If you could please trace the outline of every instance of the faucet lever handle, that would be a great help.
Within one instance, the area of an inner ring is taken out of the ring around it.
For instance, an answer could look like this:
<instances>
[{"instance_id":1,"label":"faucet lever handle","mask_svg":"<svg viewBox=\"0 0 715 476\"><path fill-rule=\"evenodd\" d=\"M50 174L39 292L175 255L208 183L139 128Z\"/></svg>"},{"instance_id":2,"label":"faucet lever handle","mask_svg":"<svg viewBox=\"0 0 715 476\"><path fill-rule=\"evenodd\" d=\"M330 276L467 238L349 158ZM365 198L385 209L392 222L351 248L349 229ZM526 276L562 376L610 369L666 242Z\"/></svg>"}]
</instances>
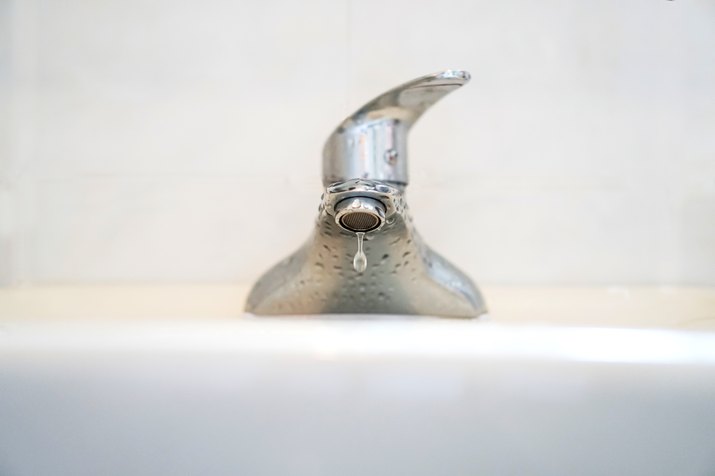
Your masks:
<instances>
[{"instance_id":1,"label":"faucet lever handle","mask_svg":"<svg viewBox=\"0 0 715 476\"><path fill-rule=\"evenodd\" d=\"M446 95L468 82L470 78L468 71L448 70L414 79L386 92L367 103L342 122L331 135L326 142L323 153L323 181L325 185L340 181L359 178L385 181L403 185L408 183L407 158L407 135L412 126L426 110Z\"/></svg>"}]
</instances>

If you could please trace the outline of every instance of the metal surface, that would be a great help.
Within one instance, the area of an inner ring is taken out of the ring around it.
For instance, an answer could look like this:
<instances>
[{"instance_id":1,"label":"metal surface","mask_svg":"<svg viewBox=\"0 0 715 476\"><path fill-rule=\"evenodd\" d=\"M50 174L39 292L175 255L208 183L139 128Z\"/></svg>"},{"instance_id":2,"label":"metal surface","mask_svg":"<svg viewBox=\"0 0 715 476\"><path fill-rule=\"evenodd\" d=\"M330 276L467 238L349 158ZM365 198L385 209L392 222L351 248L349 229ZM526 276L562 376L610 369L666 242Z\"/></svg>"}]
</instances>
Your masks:
<instances>
[{"instance_id":1,"label":"metal surface","mask_svg":"<svg viewBox=\"0 0 715 476\"><path fill-rule=\"evenodd\" d=\"M246 311L260 315L336 314L352 313L422 315L469 318L486 312L484 301L478 289L467 276L427 246L414 228L405 199L405 186L407 182L406 135L410 127L428 107L470 78L467 72L447 71L417 79L379 96L350 117L329 137L324 154L324 181L328 185L322 197L315 229L311 237L300 249L267 272L255 285L248 298ZM368 262L365 272L356 272L352 264L357 246L356 231L365 232L364 247Z\"/></svg>"},{"instance_id":2,"label":"metal surface","mask_svg":"<svg viewBox=\"0 0 715 476\"><path fill-rule=\"evenodd\" d=\"M366 104L340 124L326 141L323 153L323 182L326 186L336 182L357 178L385 181L400 184L408 184L407 149L407 136L410 129L426 110L446 95L462 86L469 81L470 75L465 71L448 70L413 80L384 93Z\"/></svg>"}]
</instances>

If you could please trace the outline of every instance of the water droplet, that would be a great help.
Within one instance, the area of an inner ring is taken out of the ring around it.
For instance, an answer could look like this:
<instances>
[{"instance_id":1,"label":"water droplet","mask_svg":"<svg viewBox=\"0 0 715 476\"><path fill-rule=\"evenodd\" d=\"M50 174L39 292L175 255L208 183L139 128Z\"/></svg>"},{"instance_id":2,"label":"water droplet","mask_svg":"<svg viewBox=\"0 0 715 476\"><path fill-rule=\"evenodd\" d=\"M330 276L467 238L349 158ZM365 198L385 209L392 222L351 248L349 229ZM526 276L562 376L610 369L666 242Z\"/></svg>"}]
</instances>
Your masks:
<instances>
[{"instance_id":1,"label":"water droplet","mask_svg":"<svg viewBox=\"0 0 715 476\"><path fill-rule=\"evenodd\" d=\"M363 242L365 233L359 232L356 233L357 237L358 245L357 251L354 257L353 262L353 266L356 272L360 273L364 272L367 267L367 258L363 250Z\"/></svg>"}]
</instances>

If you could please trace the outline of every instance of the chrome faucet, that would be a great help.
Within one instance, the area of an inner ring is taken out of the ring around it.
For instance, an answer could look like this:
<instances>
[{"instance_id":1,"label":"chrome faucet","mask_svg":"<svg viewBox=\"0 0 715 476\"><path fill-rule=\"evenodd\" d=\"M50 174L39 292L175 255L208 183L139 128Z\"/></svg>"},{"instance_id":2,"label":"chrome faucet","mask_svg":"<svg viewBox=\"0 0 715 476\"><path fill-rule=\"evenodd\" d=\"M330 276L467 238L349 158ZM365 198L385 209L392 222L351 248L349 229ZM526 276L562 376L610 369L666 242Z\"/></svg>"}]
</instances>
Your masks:
<instances>
[{"instance_id":1,"label":"chrome faucet","mask_svg":"<svg viewBox=\"0 0 715 476\"><path fill-rule=\"evenodd\" d=\"M405 188L408 183L407 164L407 136L411 127L427 109L444 96L468 82L470 77L466 71L449 70L410 81L375 98L341 123L327 140L323 153L323 182L326 188L322 196L316 227L311 237L300 249L268 271L254 286L248 298L245 311L259 315L298 315L336 313L423 315L470 318L486 313L484 301L479 291L468 277L426 245L415 230L405 199Z\"/></svg>"}]
</instances>

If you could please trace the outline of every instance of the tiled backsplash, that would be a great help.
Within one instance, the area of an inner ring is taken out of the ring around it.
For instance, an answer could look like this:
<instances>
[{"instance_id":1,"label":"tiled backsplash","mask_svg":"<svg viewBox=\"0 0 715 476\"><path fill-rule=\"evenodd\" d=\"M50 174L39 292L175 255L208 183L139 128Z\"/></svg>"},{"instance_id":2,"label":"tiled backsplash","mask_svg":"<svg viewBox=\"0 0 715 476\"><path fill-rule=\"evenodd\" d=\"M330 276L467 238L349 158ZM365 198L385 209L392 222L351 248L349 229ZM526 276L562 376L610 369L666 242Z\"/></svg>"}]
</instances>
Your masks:
<instances>
[{"instance_id":1,"label":"tiled backsplash","mask_svg":"<svg viewBox=\"0 0 715 476\"><path fill-rule=\"evenodd\" d=\"M440 103L422 119L412 132L410 202L419 230L432 245L483 283L591 284L616 283L715 284L715 2L650 0L588 2L347 0L271 1L103 1L0 0L0 283L159 281L249 281L299 245L311 231L320 194L320 160L323 141L343 118L376 94L414 77L447 68L465 68L473 74L472 82Z\"/></svg>"}]
</instances>

